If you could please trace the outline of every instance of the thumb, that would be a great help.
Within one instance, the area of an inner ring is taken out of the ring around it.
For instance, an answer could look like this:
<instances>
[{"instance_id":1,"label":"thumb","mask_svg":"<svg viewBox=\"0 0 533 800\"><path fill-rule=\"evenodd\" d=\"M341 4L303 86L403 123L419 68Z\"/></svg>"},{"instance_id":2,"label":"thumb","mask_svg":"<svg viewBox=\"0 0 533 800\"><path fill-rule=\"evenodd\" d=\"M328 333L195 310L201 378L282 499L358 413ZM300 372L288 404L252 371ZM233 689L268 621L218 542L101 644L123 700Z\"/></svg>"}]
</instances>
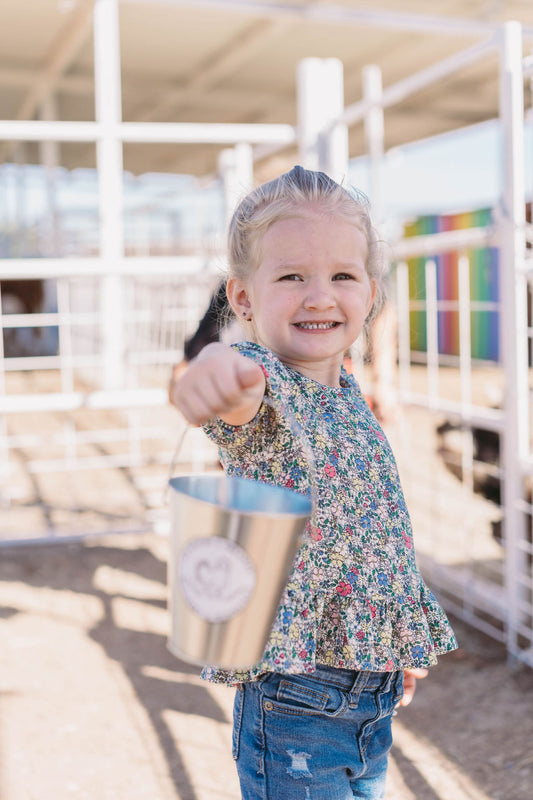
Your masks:
<instances>
[{"instance_id":1,"label":"thumb","mask_svg":"<svg viewBox=\"0 0 533 800\"><path fill-rule=\"evenodd\" d=\"M408 668L404 670L404 673L411 675L416 679L420 679L425 678L428 674L428 669L424 668Z\"/></svg>"},{"instance_id":2,"label":"thumb","mask_svg":"<svg viewBox=\"0 0 533 800\"><path fill-rule=\"evenodd\" d=\"M260 366L247 357L243 357L241 362L240 360L237 367L237 377L239 384L242 389L249 389L256 386L262 381L264 381L264 375Z\"/></svg>"}]
</instances>

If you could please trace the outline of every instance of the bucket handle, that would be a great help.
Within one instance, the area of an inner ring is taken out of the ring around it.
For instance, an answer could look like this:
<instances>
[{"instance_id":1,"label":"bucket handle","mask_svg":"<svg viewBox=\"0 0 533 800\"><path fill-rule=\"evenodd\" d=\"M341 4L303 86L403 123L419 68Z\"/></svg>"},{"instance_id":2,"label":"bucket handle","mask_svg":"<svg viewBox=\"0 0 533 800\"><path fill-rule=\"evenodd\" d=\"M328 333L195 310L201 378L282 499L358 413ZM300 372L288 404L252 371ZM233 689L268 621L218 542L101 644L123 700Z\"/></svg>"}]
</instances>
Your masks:
<instances>
[{"instance_id":1,"label":"bucket handle","mask_svg":"<svg viewBox=\"0 0 533 800\"><path fill-rule=\"evenodd\" d=\"M162 497L162 506L167 504L170 487L170 480L173 478L179 454L183 445L183 443L188 432L193 426L187 422L183 429L180 433L174 450L170 462L165 486Z\"/></svg>"},{"instance_id":2,"label":"bucket handle","mask_svg":"<svg viewBox=\"0 0 533 800\"><path fill-rule=\"evenodd\" d=\"M313 511L318 495L318 485L315 458L313 451L302 424L298 421L293 411L288 407L282 407L281 404L265 394L263 397L262 403L271 407L279 414L287 418L292 434L300 441L307 456L309 465L309 473L311 489L311 500ZM169 493L170 481L174 476L177 460L187 434L191 428L196 427L187 423L178 438L170 463L165 488L163 494L162 501L163 505L166 505Z\"/></svg>"}]
</instances>

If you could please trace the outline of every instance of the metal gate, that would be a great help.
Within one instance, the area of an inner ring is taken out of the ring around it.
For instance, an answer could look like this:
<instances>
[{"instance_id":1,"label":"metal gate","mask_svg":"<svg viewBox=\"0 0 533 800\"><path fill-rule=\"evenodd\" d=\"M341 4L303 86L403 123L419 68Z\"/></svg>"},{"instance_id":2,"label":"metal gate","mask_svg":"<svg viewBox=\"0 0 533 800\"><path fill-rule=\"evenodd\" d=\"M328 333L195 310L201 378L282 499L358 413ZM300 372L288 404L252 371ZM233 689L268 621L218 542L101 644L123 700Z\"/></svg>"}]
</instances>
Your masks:
<instances>
[{"instance_id":1,"label":"metal gate","mask_svg":"<svg viewBox=\"0 0 533 800\"><path fill-rule=\"evenodd\" d=\"M501 34L500 102L506 189L489 226L408 238L396 247L396 278L399 335L398 390L404 412L397 440L400 464L414 518L419 560L430 584L438 591L446 607L475 627L506 643L510 657L533 666L533 508L532 504L533 456L531 437L531 373L533 332L531 312L532 259L528 256L533 238L525 216L523 116L523 81L533 73L532 58L522 60L520 30L516 23L507 23ZM499 299L495 302L474 300L471 283L475 258L482 248L494 250L498 261ZM499 359L479 361L472 354L472 327L475 314L491 311L499 316ZM457 292L453 299L443 299L437 285L442 256L452 253L456 256L452 265ZM443 354L440 340L446 315L455 315L458 332L457 353ZM423 327L424 353L413 351L413 326ZM415 257L423 271L420 285L413 286L412 263Z\"/></svg>"},{"instance_id":2,"label":"metal gate","mask_svg":"<svg viewBox=\"0 0 533 800\"><path fill-rule=\"evenodd\" d=\"M524 215L523 82L533 74L532 59L522 59L521 29L517 23L507 23L497 36L380 93L373 71L366 98L314 132L309 165L320 166L328 131L338 143L343 125L366 124L374 164L384 155L376 112L493 51L499 51L501 75L500 110L502 124L505 191L492 227L406 240L395 247L399 344L398 395L403 411L400 424L391 431L415 524L419 559L428 579L448 607L471 624L505 642L511 656L533 667L532 482L530 359L533 336L526 292L532 276L528 245L533 239ZM6 333L32 325L57 331L58 351L35 360L2 358L0 376L0 524L2 541L27 540L44 529L47 539L112 530L143 530L160 526L161 491L181 422L165 398L170 365L180 359L183 340L204 308L219 262L201 272L199 260L125 258L120 224L122 178L120 148L122 141L150 141L151 132L120 123L119 92L109 90L119 85L116 3L100 3L94 30L102 63L96 79L97 111L95 123L30 122L6 124L0 134L4 139L71 140L96 141L100 174L99 194L101 219L100 258L1 261L0 279L47 278L57 285L57 312L37 315L9 314L0 320ZM483 366L472 360L470 269L469 250L480 245L498 247L500 286L499 308L501 353L498 362ZM297 134L291 126L233 126L202 131L218 145L254 140L274 148L294 143ZM457 299L439 298L437 255L457 251ZM439 346L439 315L449 310L458 315L460 348L455 358L444 357ZM413 313L424 314L426 347L422 361L416 361L411 339ZM409 295L409 258L424 257L424 291L414 298ZM492 435L498 451L488 460L480 456L480 432ZM480 482L492 482L499 492L496 502L475 491ZM168 140L185 142L192 132L173 125ZM484 388L487 382L501 390L501 404L494 405ZM200 457L200 438L191 448L191 457ZM251 159L250 148L240 144L241 157ZM202 460L217 458L211 450Z\"/></svg>"},{"instance_id":3,"label":"metal gate","mask_svg":"<svg viewBox=\"0 0 533 800\"><path fill-rule=\"evenodd\" d=\"M122 338L124 343L121 388L106 388L104 382L106 357L101 289L106 276L95 274L94 264L73 274L47 275L57 292L57 310L43 314L0 314L0 347L20 331L40 332L40 340L53 339L49 354L0 357L1 411L0 446L0 538L3 543L17 541L49 541L94 533L145 530L164 526L165 514L162 499L173 450L184 423L168 402L167 387L172 365L182 360L184 339L194 331L220 273L211 269L176 275L178 259L170 259L173 274L122 274ZM215 449L197 432L191 432L180 458L196 468L217 462ZM2 276L15 274L16 265L4 266Z\"/></svg>"}]
</instances>

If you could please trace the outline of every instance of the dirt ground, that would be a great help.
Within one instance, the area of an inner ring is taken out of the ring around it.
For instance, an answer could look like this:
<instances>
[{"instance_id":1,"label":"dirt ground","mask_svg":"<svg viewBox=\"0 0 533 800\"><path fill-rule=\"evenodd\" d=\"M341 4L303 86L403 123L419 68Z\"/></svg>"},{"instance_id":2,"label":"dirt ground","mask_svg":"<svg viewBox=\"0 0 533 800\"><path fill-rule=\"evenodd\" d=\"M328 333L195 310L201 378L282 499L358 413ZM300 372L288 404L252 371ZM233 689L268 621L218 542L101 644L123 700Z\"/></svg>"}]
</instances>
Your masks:
<instances>
[{"instance_id":1,"label":"dirt ground","mask_svg":"<svg viewBox=\"0 0 533 800\"><path fill-rule=\"evenodd\" d=\"M167 650L168 615L166 608L166 538L152 534L116 536L52 545L6 547L0 550L0 706L0 797L4 800L124 800L236 800L239 796L230 749L232 691L203 683L196 669L179 661ZM444 658L419 687L414 703L396 716L387 800L531 800L533 793L533 671L523 668L513 670L507 663L503 646L454 620L461 650Z\"/></svg>"},{"instance_id":2,"label":"dirt ground","mask_svg":"<svg viewBox=\"0 0 533 800\"><path fill-rule=\"evenodd\" d=\"M116 455L126 465L118 444L105 441L84 445L77 456L87 458L87 469L49 472L47 459L61 455L48 445L44 451L33 445L32 433L78 428L83 431L117 429L123 422L115 413L83 409L72 415L12 415L11 432L24 437L13 451L9 487L0 490L0 534L13 542L0 548L0 800L238 800L239 794L230 745L233 691L201 682L198 669L179 661L166 649L169 621L167 609L165 512L161 499L173 446L177 439L177 420L169 408L156 415L165 439L146 444L147 468L94 466L94 457ZM387 800L532 800L533 788L533 670L509 666L503 645L454 619L460 650L443 658L419 688L414 702L395 717ZM418 411L407 442L405 484L415 524L417 551L432 586L432 564L467 576L475 599L478 585L488 587L491 603L501 584L502 552L491 531L497 509L478 495L468 495L439 455L433 420ZM68 536L111 529L130 531L68 542ZM483 372L476 385L481 395L490 377ZM457 378L449 372L449 395L455 397ZM45 532L58 537L55 544L38 543ZM17 539L37 537L32 545L15 544ZM191 439L187 446L196 453L199 443ZM482 569L485 582L479 585L476 569Z\"/></svg>"}]
</instances>

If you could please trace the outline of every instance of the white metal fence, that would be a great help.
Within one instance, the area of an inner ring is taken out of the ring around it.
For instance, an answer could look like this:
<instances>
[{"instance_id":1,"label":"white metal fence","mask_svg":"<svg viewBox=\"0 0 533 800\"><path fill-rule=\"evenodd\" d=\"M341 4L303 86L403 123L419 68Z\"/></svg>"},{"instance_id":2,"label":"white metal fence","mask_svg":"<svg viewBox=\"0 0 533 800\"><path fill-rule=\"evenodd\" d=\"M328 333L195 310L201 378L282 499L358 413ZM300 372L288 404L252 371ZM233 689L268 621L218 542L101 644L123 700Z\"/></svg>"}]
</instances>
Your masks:
<instances>
[{"instance_id":1,"label":"white metal fence","mask_svg":"<svg viewBox=\"0 0 533 800\"><path fill-rule=\"evenodd\" d=\"M408 263L399 263L396 278L398 298L399 345L398 391L403 410L398 430L393 431L401 470L415 524L418 557L428 580L450 610L493 637L507 643L511 655L533 666L532 498L533 462L529 431L531 427L530 378L526 360L518 371L516 356L508 353L498 362L473 360L470 353L472 306L469 283L470 262L466 251L458 258L458 301L438 300L435 254L456 247L448 235L439 245L437 233L430 248L433 256L425 260L426 274L424 298L409 299ZM441 355L438 345L438 314L455 310L459 318L459 354L455 357ZM427 350L424 360L413 360L410 346L411 310L425 311ZM519 312L523 326L520 335L531 351L532 319ZM521 375L512 393L514 402L523 404L522 417L504 401L517 372ZM522 460L511 441L513 424L518 428L516 436L521 439ZM499 304L502 327L510 327L509 313ZM479 232L475 232L471 240L479 244Z\"/></svg>"},{"instance_id":2,"label":"white metal fence","mask_svg":"<svg viewBox=\"0 0 533 800\"><path fill-rule=\"evenodd\" d=\"M533 509L532 502L533 464L531 404L532 393L531 364L533 333L531 313L532 261L529 255L531 228L525 221L523 80L532 74L531 58L522 60L520 31L517 23L507 23L500 38L500 117L502 125L502 154L503 194L492 229L441 233L405 242L397 248L398 265L397 280L399 324L399 392L406 411L406 424L400 443L400 459L415 519L420 560L431 584L441 593L447 607L483 631L505 642L511 657L533 666ZM498 247L499 276L500 362L482 366L473 362L471 350L471 318L473 306L470 297L468 248L481 245ZM459 319L459 353L455 361L440 356L438 342L438 315L451 304L438 300L435 255L452 250L458 252L458 298L455 306ZM415 301L425 311L427 355L422 371L410 358L410 311L415 306L409 295L406 264L401 261L411 255L425 256L425 295Z\"/></svg>"},{"instance_id":3,"label":"white metal fence","mask_svg":"<svg viewBox=\"0 0 533 800\"><path fill-rule=\"evenodd\" d=\"M105 321L100 296L103 277L71 265L62 263L62 275L49 278L57 288L57 310L44 314L7 314L0 318L4 339L20 330L54 331L55 351L44 355L0 357L1 468L0 481L0 538L5 542L16 540L48 540L90 533L147 529L165 520L162 499L172 453L183 423L176 412L168 406L167 387L172 365L182 360L184 339L194 331L220 273L212 267L189 274L136 274L132 266L120 276L124 351L121 389L108 389L105 385ZM180 459L192 461L197 468L217 461L215 452L198 433L191 433ZM179 260L173 260L167 266L177 272Z\"/></svg>"},{"instance_id":4,"label":"white metal fence","mask_svg":"<svg viewBox=\"0 0 533 800\"><path fill-rule=\"evenodd\" d=\"M252 154L242 142L259 142L275 148L296 142L296 132L291 126L185 125L121 123L116 1L100 0L95 4L96 122L0 122L0 138L96 142L99 176L100 257L81 259L2 260L0 279L44 278L57 286L57 311L39 315L9 314L0 320L7 335L35 324L57 338L57 350L34 358L3 358L0 379L2 500L0 523L2 541L31 537L34 531L64 537L93 531L146 529L157 525L167 468L181 423L165 400L170 365L180 359L183 340L203 310L220 265L184 259L124 258L121 143L128 141L207 141L221 145L238 144L241 167ZM497 36L381 92L375 69L369 75L366 98L339 115L327 104L327 117L305 137L303 153L310 166L338 168L347 141L343 127L362 121L367 126L374 168L383 154L383 126L375 113L496 50L500 58L504 190L498 219L491 236L500 253L500 308L502 356L498 364L482 367L473 363L470 350L467 248L487 239L487 231L474 230L403 243L396 248L399 332L399 398L405 412L394 437L416 527L419 556L428 578L451 609L477 627L506 642L510 655L533 667L533 639L531 394L528 363L533 327L528 315L527 288L532 279L524 214L523 81L533 73L530 60L522 60L520 25L508 22ZM437 330L441 302L436 291L434 255L449 249L462 253L459 270L460 353L454 363L439 354ZM402 262L415 252L427 257L425 295L421 300L426 315L427 357L423 365L412 362L409 332L409 299ZM479 430L497 435L498 452L489 464L479 453ZM475 491L478 482L491 478L500 493L497 503ZM494 384L501 392L501 405L493 409L485 384ZM313 96L305 86L316 73L302 71L303 109ZM199 459L200 438L191 444L190 455Z\"/></svg>"}]
</instances>

